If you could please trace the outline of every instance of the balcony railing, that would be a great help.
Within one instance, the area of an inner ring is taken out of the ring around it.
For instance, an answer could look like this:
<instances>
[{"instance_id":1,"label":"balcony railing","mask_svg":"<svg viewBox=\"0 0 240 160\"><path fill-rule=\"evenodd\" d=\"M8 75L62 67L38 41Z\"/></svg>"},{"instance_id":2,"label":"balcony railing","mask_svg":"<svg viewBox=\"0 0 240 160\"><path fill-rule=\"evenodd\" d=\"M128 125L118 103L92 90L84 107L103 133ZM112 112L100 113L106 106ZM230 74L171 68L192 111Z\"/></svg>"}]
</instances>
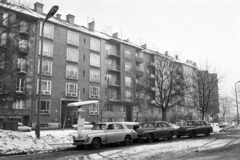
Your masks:
<instances>
[{"instance_id":1,"label":"balcony railing","mask_svg":"<svg viewBox=\"0 0 240 160\"><path fill-rule=\"evenodd\" d=\"M109 56L113 56L120 57L121 55L120 56L120 51L112 50L106 50L107 55Z\"/></svg>"},{"instance_id":2,"label":"balcony railing","mask_svg":"<svg viewBox=\"0 0 240 160\"><path fill-rule=\"evenodd\" d=\"M136 75L139 76L143 76L144 74L144 72L138 69L136 69Z\"/></svg>"},{"instance_id":3,"label":"balcony railing","mask_svg":"<svg viewBox=\"0 0 240 160\"><path fill-rule=\"evenodd\" d=\"M24 54L28 54L28 49L27 48L19 47L18 50L19 53Z\"/></svg>"},{"instance_id":4,"label":"balcony railing","mask_svg":"<svg viewBox=\"0 0 240 160\"><path fill-rule=\"evenodd\" d=\"M121 101L121 95L110 95L109 100L110 101Z\"/></svg>"},{"instance_id":5,"label":"balcony railing","mask_svg":"<svg viewBox=\"0 0 240 160\"><path fill-rule=\"evenodd\" d=\"M121 81L119 80L111 80L107 82L109 84L107 85L116 86L120 86L121 85Z\"/></svg>"},{"instance_id":6,"label":"balcony railing","mask_svg":"<svg viewBox=\"0 0 240 160\"><path fill-rule=\"evenodd\" d=\"M135 56L136 62L141 63L143 63L143 58L141 57Z\"/></svg>"},{"instance_id":7,"label":"balcony railing","mask_svg":"<svg viewBox=\"0 0 240 160\"><path fill-rule=\"evenodd\" d=\"M113 71L118 71L119 73L120 69L120 65L109 65L108 64L107 69Z\"/></svg>"},{"instance_id":8,"label":"balcony railing","mask_svg":"<svg viewBox=\"0 0 240 160\"><path fill-rule=\"evenodd\" d=\"M152 67L154 67L154 62L147 62L147 66Z\"/></svg>"},{"instance_id":9,"label":"balcony railing","mask_svg":"<svg viewBox=\"0 0 240 160\"><path fill-rule=\"evenodd\" d=\"M125 97L124 101L125 100L127 102L132 102L133 103L134 102L134 98L132 97Z\"/></svg>"}]
</instances>

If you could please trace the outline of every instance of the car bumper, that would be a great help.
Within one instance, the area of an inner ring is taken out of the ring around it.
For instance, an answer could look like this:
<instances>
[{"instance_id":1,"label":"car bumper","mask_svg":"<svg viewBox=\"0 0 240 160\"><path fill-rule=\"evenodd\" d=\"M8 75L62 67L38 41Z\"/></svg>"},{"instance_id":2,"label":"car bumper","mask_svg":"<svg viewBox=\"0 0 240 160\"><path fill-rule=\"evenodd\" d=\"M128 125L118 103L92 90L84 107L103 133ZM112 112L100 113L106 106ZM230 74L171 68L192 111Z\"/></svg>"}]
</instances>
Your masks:
<instances>
[{"instance_id":1,"label":"car bumper","mask_svg":"<svg viewBox=\"0 0 240 160\"><path fill-rule=\"evenodd\" d=\"M147 139L147 136L145 135L137 135L137 138L140 139Z\"/></svg>"},{"instance_id":2,"label":"car bumper","mask_svg":"<svg viewBox=\"0 0 240 160\"><path fill-rule=\"evenodd\" d=\"M73 142L73 145L87 145L92 144L88 141L84 140L79 140L75 139Z\"/></svg>"}]
</instances>

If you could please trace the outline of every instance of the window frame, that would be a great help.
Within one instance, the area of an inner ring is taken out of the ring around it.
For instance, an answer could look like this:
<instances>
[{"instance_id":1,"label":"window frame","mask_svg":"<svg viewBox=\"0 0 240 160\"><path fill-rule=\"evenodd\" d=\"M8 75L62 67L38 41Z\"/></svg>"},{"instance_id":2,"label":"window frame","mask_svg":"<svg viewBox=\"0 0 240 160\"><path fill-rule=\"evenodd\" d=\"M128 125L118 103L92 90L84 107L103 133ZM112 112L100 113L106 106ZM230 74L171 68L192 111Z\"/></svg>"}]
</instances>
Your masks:
<instances>
[{"instance_id":1,"label":"window frame","mask_svg":"<svg viewBox=\"0 0 240 160\"><path fill-rule=\"evenodd\" d=\"M54 38L54 25L48 24L50 23L45 23L43 33L43 37L46 38L53 40ZM40 36L42 36L42 28L43 22L40 22L40 26L39 30L40 28L39 35ZM48 30L52 33L46 33L46 29L50 29Z\"/></svg>"},{"instance_id":2,"label":"window frame","mask_svg":"<svg viewBox=\"0 0 240 160\"><path fill-rule=\"evenodd\" d=\"M67 47L67 49L66 54L67 52L66 56L66 60L71 62L75 62L78 63L79 53L78 49Z\"/></svg>"},{"instance_id":3,"label":"window frame","mask_svg":"<svg viewBox=\"0 0 240 160\"><path fill-rule=\"evenodd\" d=\"M26 79L24 78L17 78L16 87L16 92L19 93L25 93L26 87Z\"/></svg>"},{"instance_id":4,"label":"window frame","mask_svg":"<svg viewBox=\"0 0 240 160\"><path fill-rule=\"evenodd\" d=\"M132 77L129 76L125 76L125 86L128 87L132 87L133 82ZM128 82L127 79L131 81Z\"/></svg>"},{"instance_id":5,"label":"window frame","mask_svg":"<svg viewBox=\"0 0 240 160\"><path fill-rule=\"evenodd\" d=\"M99 103L95 103L97 104L90 104L89 107L89 115L99 115Z\"/></svg>"},{"instance_id":6,"label":"window frame","mask_svg":"<svg viewBox=\"0 0 240 160\"><path fill-rule=\"evenodd\" d=\"M100 61L100 56L101 55L97 54L90 52L90 65L96 67L100 67L101 61L100 63L101 59ZM98 63L95 63L96 62Z\"/></svg>"},{"instance_id":7,"label":"window frame","mask_svg":"<svg viewBox=\"0 0 240 160\"><path fill-rule=\"evenodd\" d=\"M131 73L132 69L132 63L128 62L125 62L125 66L123 67L125 67L125 72L130 73ZM130 70L126 69L129 67L126 67L126 66L130 66L129 69Z\"/></svg>"},{"instance_id":8,"label":"window frame","mask_svg":"<svg viewBox=\"0 0 240 160\"><path fill-rule=\"evenodd\" d=\"M53 43L47 41L43 41L43 56L50 57L52 58L53 56ZM39 39L39 50L38 55L41 55L41 42ZM50 47L49 50L49 52L44 52L44 46L46 46Z\"/></svg>"},{"instance_id":9,"label":"window frame","mask_svg":"<svg viewBox=\"0 0 240 160\"><path fill-rule=\"evenodd\" d=\"M127 49L124 50L125 56L125 58L131 59L131 51Z\"/></svg>"},{"instance_id":10,"label":"window frame","mask_svg":"<svg viewBox=\"0 0 240 160\"><path fill-rule=\"evenodd\" d=\"M90 85L89 88L89 98L98 99L100 98L100 86L96 86Z\"/></svg>"},{"instance_id":11,"label":"window frame","mask_svg":"<svg viewBox=\"0 0 240 160\"><path fill-rule=\"evenodd\" d=\"M67 64L66 67L66 78L71 79L78 80L78 66ZM71 72L74 72L74 75L71 75Z\"/></svg>"},{"instance_id":12,"label":"window frame","mask_svg":"<svg viewBox=\"0 0 240 160\"><path fill-rule=\"evenodd\" d=\"M101 50L101 42L100 44L101 41L100 40L96 38L90 37L90 50L97 52L100 52Z\"/></svg>"},{"instance_id":13,"label":"window frame","mask_svg":"<svg viewBox=\"0 0 240 160\"><path fill-rule=\"evenodd\" d=\"M50 100L46 99L42 99L44 100L41 100L40 113L42 115L50 115L51 113L51 100L49 99ZM47 110L43 110L42 112L42 102L48 102L48 106L47 107L48 109ZM36 102L36 115L38 112L38 99ZM44 111L49 111L46 113L44 113Z\"/></svg>"},{"instance_id":14,"label":"window frame","mask_svg":"<svg viewBox=\"0 0 240 160\"><path fill-rule=\"evenodd\" d=\"M52 81L46 80L42 80L41 84L42 83L47 83L47 90L43 90L42 86L41 88L41 95L51 95L51 93ZM39 92L39 79L37 79L37 95ZM43 84L40 85L43 86Z\"/></svg>"},{"instance_id":15,"label":"window frame","mask_svg":"<svg viewBox=\"0 0 240 160\"><path fill-rule=\"evenodd\" d=\"M89 81L94 82L100 83L100 78L101 74L100 76L100 70L94 69L89 69ZM96 74L94 73L98 73L98 75ZM93 73L95 74L90 74Z\"/></svg>"},{"instance_id":16,"label":"window frame","mask_svg":"<svg viewBox=\"0 0 240 160\"><path fill-rule=\"evenodd\" d=\"M67 82L65 85L65 96L76 97L77 97L78 93L77 94L78 90L78 84L70 83ZM70 88L70 86L74 86L74 88L75 92L69 92Z\"/></svg>"},{"instance_id":17,"label":"window frame","mask_svg":"<svg viewBox=\"0 0 240 160\"><path fill-rule=\"evenodd\" d=\"M21 73L26 73L27 71L27 59L26 58L18 57L17 66L17 71Z\"/></svg>"},{"instance_id":18,"label":"window frame","mask_svg":"<svg viewBox=\"0 0 240 160\"><path fill-rule=\"evenodd\" d=\"M67 44L74 45L75 46L79 46L79 33L68 30L67 33Z\"/></svg>"},{"instance_id":19,"label":"window frame","mask_svg":"<svg viewBox=\"0 0 240 160\"><path fill-rule=\"evenodd\" d=\"M48 60L42 60L42 75L48 76L52 76L52 68L53 62ZM40 59L38 59L38 75L40 72ZM43 67L44 63L47 63L47 70L45 70L43 69L44 65Z\"/></svg>"}]
</instances>

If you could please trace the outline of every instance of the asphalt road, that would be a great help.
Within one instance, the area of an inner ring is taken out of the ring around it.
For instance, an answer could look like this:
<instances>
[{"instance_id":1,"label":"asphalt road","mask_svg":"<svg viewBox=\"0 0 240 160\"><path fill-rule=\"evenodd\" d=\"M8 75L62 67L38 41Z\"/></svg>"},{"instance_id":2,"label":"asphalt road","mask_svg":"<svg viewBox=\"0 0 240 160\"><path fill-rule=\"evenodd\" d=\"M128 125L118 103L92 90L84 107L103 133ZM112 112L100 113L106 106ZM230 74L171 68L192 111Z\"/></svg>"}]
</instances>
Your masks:
<instances>
[{"instance_id":1,"label":"asphalt road","mask_svg":"<svg viewBox=\"0 0 240 160\"><path fill-rule=\"evenodd\" d=\"M193 144L198 140L206 140L206 143L200 145L206 149L203 150L199 149L199 150L193 147L189 146L189 149L180 152L172 151L163 154L162 152L154 154L154 156L150 155L146 158L146 153L139 153L140 154L144 154L145 158L140 158L140 159L144 159L159 160L157 159L166 160L171 160L175 159L180 160L234 160L240 160L240 145L239 141L240 137L240 133L227 133L225 134L214 134L208 137L202 136L197 137L193 139L187 137L179 139L175 138L172 141L162 140L150 144L143 142L137 143L130 146L116 145L109 146L105 146L98 150L94 150L90 148L87 148L83 150L79 150L74 147L63 151L59 151L50 153L45 153L41 154L16 156L2 157L0 159L23 160L57 160L55 159L62 160L83 160L108 159L106 160L113 159L121 159L130 160L139 159L137 156L132 153L128 156L126 156L115 158L103 157L105 156L95 158L88 155L104 155L101 153L108 152L115 152L113 153L129 150L143 146L146 148L146 152L148 147L155 146L167 147L170 143L172 147L180 144L185 145ZM211 147L222 141L224 141L224 139L230 139L229 141L220 147L215 148Z\"/></svg>"}]
</instances>

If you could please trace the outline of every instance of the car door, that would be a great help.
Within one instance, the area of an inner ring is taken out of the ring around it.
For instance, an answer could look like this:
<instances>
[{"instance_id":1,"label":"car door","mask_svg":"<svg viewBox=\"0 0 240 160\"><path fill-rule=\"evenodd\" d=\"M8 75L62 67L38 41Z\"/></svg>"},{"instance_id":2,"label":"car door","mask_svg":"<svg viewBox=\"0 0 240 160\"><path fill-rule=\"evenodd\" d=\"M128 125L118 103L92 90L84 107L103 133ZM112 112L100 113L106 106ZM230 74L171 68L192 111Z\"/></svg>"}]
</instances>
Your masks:
<instances>
[{"instance_id":1,"label":"car door","mask_svg":"<svg viewBox=\"0 0 240 160\"><path fill-rule=\"evenodd\" d=\"M125 130L123 126L121 125L123 124L115 124L116 136L116 141L124 141L127 131L128 130Z\"/></svg>"},{"instance_id":2,"label":"car door","mask_svg":"<svg viewBox=\"0 0 240 160\"><path fill-rule=\"evenodd\" d=\"M201 121L201 127L202 125L201 134L203 134L207 133L208 127L207 123L205 121Z\"/></svg>"},{"instance_id":3,"label":"car door","mask_svg":"<svg viewBox=\"0 0 240 160\"><path fill-rule=\"evenodd\" d=\"M155 131L155 135L154 136L159 138L164 137L164 131L163 130L160 122L156 122L155 126L156 130Z\"/></svg>"},{"instance_id":4,"label":"car door","mask_svg":"<svg viewBox=\"0 0 240 160\"><path fill-rule=\"evenodd\" d=\"M163 122L161 122L162 129L164 137L168 137L169 135L169 134L168 131L169 133L169 128L167 124Z\"/></svg>"},{"instance_id":5,"label":"car door","mask_svg":"<svg viewBox=\"0 0 240 160\"><path fill-rule=\"evenodd\" d=\"M106 128L107 143L114 143L116 138L116 132L114 124L108 124Z\"/></svg>"},{"instance_id":6,"label":"car door","mask_svg":"<svg viewBox=\"0 0 240 160\"><path fill-rule=\"evenodd\" d=\"M202 128L201 121L200 123L199 121L195 123L195 132L196 136L197 134L201 134L202 130Z\"/></svg>"}]
</instances>

